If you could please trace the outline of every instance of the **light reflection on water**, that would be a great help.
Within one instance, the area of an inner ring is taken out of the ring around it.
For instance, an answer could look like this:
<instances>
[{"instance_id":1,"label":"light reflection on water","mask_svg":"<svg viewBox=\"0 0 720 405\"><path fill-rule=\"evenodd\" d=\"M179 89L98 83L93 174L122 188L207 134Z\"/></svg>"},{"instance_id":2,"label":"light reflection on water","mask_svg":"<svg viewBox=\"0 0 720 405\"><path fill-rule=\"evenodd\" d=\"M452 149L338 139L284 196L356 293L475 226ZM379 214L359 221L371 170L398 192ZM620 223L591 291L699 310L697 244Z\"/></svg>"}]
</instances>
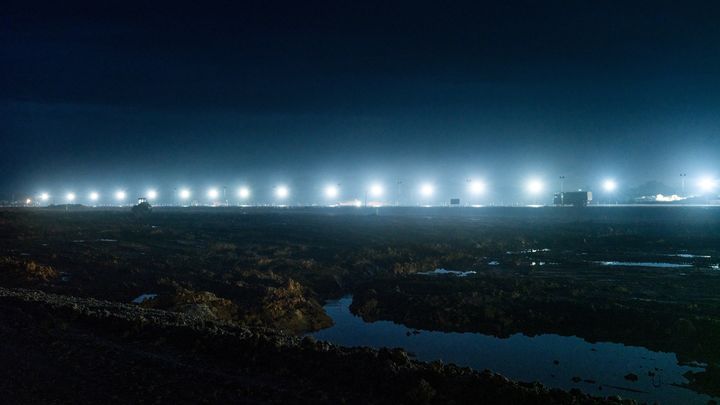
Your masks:
<instances>
[{"instance_id":1,"label":"light reflection on water","mask_svg":"<svg viewBox=\"0 0 720 405\"><path fill-rule=\"evenodd\" d=\"M594 262L606 266L612 266L635 267L646 267L669 268L687 268L694 266L691 264L665 263L667 262L636 262L614 261L599 261L601 262Z\"/></svg>"},{"instance_id":2,"label":"light reflection on water","mask_svg":"<svg viewBox=\"0 0 720 405\"><path fill-rule=\"evenodd\" d=\"M599 396L617 395L642 401L665 403L705 404L711 398L671 384L681 384L688 381L682 375L689 370L700 371L700 367L678 366L676 354L655 352L642 348L613 343L589 343L580 338L546 334L530 337L518 334L503 338L477 333L465 333L422 331L418 334L408 334L412 329L387 321L367 323L352 314L349 309L353 297L346 297L339 300L330 302L324 308L335 323L333 327L313 333L313 337L343 346L398 347L416 355L419 360L430 361L437 360L471 367L478 370L489 369L516 380L525 381L538 381L548 386L565 389L578 388L585 392ZM637 374L639 380L631 383L623 377L629 373ZM577 383L572 381L573 377L579 377L583 380ZM656 373L654 377L649 376L648 372Z\"/></svg>"}]
</instances>

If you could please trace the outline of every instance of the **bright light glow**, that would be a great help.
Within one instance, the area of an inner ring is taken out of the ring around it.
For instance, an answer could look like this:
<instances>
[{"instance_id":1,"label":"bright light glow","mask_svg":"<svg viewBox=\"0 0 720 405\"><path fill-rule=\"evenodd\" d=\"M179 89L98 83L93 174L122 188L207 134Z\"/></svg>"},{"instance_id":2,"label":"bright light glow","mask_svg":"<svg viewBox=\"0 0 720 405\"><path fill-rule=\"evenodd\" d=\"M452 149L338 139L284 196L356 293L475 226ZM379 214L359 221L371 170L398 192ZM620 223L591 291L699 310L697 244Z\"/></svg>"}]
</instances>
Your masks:
<instances>
[{"instance_id":1,"label":"bright light glow","mask_svg":"<svg viewBox=\"0 0 720 405\"><path fill-rule=\"evenodd\" d=\"M125 191L119 190L117 192L116 190L115 196L116 200L121 201L125 200L126 196L126 195Z\"/></svg>"},{"instance_id":2,"label":"bright light glow","mask_svg":"<svg viewBox=\"0 0 720 405\"><path fill-rule=\"evenodd\" d=\"M179 195L181 199L186 200L190 198L191 194L190 190L188 189L182 189L179 191Z\"/></svg>"},{"instance_id":3,"label":"bright light glow","mask_svg":"<svg viewBox=\"0 0 720 405\"><path fill-rule=\"evenodd\" d=\"M97 201L99 198L99 193L95 192L91 192L89 196L89 197L91 201Z\"/></svg>"},{"instance_id":4,"label":"bright light glow","mask_svg":"<svg viewBox=\"0 0 720 405\"><path fill-rule=\"evenodd\" d=\"M27 198L26 201L26 205L30 205L32 202L33 201L29 198Z\"/></svg>"},{"instance_id":5,"label":"bright light glow","mask_svg":"<svg viewBox=\"0 0 720 405\"><path fill-rule=\"evenodd\" d=\"M360 207L362 206L362 202L360 200L356 199L355 201L354 199L354 206L356 207Z\"/></svg>"},{"instance_id":6,"label":"bright light glow","mask_svg":"<svg viewBox=\"0 0 720 405\"><path fill-rule=\"evenodd\" d=\"M532 194L537 194L541 192L543 188L543 185L541 181L537 180L530 180L527 184L527 190Z\"/></svg>"},{"instance_id":7,"label":"bright light glow","mask_svg":"<svg viewBox=\"0 0 720 405\"><path fill-rule=\"evenodd\" d=\"M603 182L603 189L607 192L611 192L615 191L617 187L617 183L615 181L611 179L608 179Z\"/></svg>"},{"instance_id":8,"label":"bright light glow","mask_svg":"<svg viewBox=\"0 0 720 405\"><path fill-rule=\"evenodd\" d=\"M657 202L668 202L681 201L686 199L675 194L666 196L662 194L657 194L655 198Z\"/></svg>"},{"instance_id":9,"label":"bright light glow","mask_svg":"<svg viewBox=\"0 0 720 405\"><path fill-rule=\"evenodd\" d=\"M219 192L216 188L212 188L208 190L207 194L210 199L217 199L219 196Z\"/></svg>"},{"instance_id":10,"label":"bright light glow","mask_svg":"<svg viewBox=\"0 0 720 405\"><path fill-rule=\"evenodd\" d=\"M69 203L70 202L74 201L76 197L74 193L70 193L66 194L66 199Z\"/></svg>"},{"instance_id":11,"label":"bright light glow","mask_svg":"<svg viewBox=\"0 0 720 405\"><path fill-rule=\"evenodd\" d=\"M44 192L40 195L40 199L43 201L47 201L49 198L49 194Z\"/></svg>"},{"instance_id":12,"label":"bright light glow","mask_svg":"<svg viewBox=\"0 0 720 405\"><path fill-rule=\"evenodd\" d=\"M483 182L474 180L469 182L468 188L471 194L476 195L482 194L485 190L485 185Z\"/></svg>"},{"instance_id":13,"label":"bright light glow","mask_svg":"<svg viewBox=\"0 0 720 405\"><path fill-rule=\"evenodd\" d=\"M146 194L148 200L153 200L157 198L157 191L153 189L149 189Z\"/></svg>"},{"instance_id":14,"label":"bright light glow","mask_svg":"<svg viewBox=\"0 0 720 405\"><path fill-rule=\"evenodd\" d=\"M370 186L369 191L371 196L374 197L380 197L384 194L384 189L382 185L378 183L375 183Z\"/></svg>"},{"instance_id":15,"label":"bright light glow","mask_svg":"<svg viewBox=\"0 0 720 405\"><path fill-rule=\"evenodd\" d=\"M250 190L246 187L241 187L238 191L238 196L243 199L247 199L250 195Z\"/></svg>"},{"instance_id":16,"label":"bright light glow","mask_svg":"<svg viewBox=\"0 0 720 405\"><path fill-rule=\"evenodd\" d=\"M434 193L434 187L431 183L426 183L421 186L420 191L421 195L424 197L429 197L433 195Z\"/></svg>"},{"instance_id":17,"label":"bright light glow","mask_svg":"<svg viewBox=\"0 0 720 405\"><path fill-rule=\"evenodd\" d=\"M706 177L701 179L698 183L698 187L699 186L702 192L712 192L716 185L716 181L710 177Z\"/></svg>"},{"instance_id":18,"label":"bright light glow","mask_svg":"<svg viewBox=\"0 0 720 405\"><path fill-rule=\"evenodd\" d=\"M333 185L327 185L325 189L325 196L330 199L335 198L339 195L339 189L337 186Z\"/></svg>"},{"instance_id":19,"label":"bright light glow","mask_svg":"<svg viewBox=\"0 0 720 405\"><path fill-rule=\"evenodd\" d=\"M286 198L289 194L289 189L285 186L278 186L275 191L275 196L281 199L282 199Z\"/></svg>"}]
</instances>

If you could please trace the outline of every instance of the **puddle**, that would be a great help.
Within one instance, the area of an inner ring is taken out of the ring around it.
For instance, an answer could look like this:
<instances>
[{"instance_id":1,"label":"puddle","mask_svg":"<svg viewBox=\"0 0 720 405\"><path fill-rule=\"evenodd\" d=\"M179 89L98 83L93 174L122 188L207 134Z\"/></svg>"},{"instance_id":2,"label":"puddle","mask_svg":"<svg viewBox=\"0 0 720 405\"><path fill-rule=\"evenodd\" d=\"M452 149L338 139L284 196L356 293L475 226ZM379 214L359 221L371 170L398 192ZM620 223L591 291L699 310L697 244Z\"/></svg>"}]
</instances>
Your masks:
<instances>
[{"instance_id":1,"label":"puddle","mask_svg":"<svg viewBox=\"0 0 720 405\"><path fill-rule=\"evenodd\" d=\"M679 364L675 353L654 352L644 348L612 343L590 343L577 337L545 334L531 337L517 333L505 339L478 333L451 333L432 331L417 331L389 321L367 323L352 314L349 309L353 297L346 297L339 300L327 303L323 308L334 321L334 326L311 334L316 338L343 346L398 347L415 354L418 360L429 361L439 360L473 368L477 370L489 369L519 381L538 381L549 387L567 390L577 388L587 393L599 396L617 395L646 402L696 404L706 404L711 397L674 385L688 383L683 374L689 371L702 371L701 367ZM630 373L637 376L636 382L625 379Z\"/></svg>"},{"instance_id":2,"label":"puddle","mask_svg":"<svg viewBox=\"0 0 720 405\"><path fill-rule=\"evenodd\" d=\"M487 265L494 266L498 266L500 264L499 261L491 261L487 263L489 264Z\"/></svg>"},{"instance_id":3,"label":"puddle","mask_svg":"<svg viewBox=\"0 0 720 405\"><path fill-rule=\"evenodd\" d=\"M426 272L421 272L415 273L421 275L451 275L459 277L465 277L469 275L476 274L476 271L460 271L448 270L440 268L441 269L436 269L432 271Z\"/></svg>"},{"instance_id":4,"label":"puddle","mask_svg":"<svg viewBox=\"0 0 720 405\"><path fill-rule=\"evenodd\" d=\"M689 268L694 266L690 264L684 264L661 262L634 262L612 261L596 261L593 263L600 264L606 266L638 267L644 267L667 268Z\"/></svg>"},{"instance_id":5,"label":"puddle","mask_svg":"<svg viewBox=\"0 0 720 405\"><path fill-rule=\"evenodd\" d=\"M540 252L548 252L551 250L547 248L542 248L544 249L529 249L513 252L515 251L506 251L506 254L510 255L519 254L537 253Z\"/></svg>"},{"instance_id":6,"label":"puddle","mask_svg":"<svg viewBox=\"0 0 720 405\"><path fill-rule=\"evenodd\" d=\"M710 258L713 256L707 255L702 255L690 254L682 253L680 254L667 254L663 256L666 256L671 257L690 258Z\"/></svg>"},{"instance_id":7,"label":"puddle","mask_svg":"<svg viewBox=\"0 0 720 405\"><path fill-rule=\"evenodd\" d=\"M139 304L151 299L153 299L158 296L156 295L158 294L143 294L139 296L131 301L133 303Z\"/></svg>"}]
</instances>

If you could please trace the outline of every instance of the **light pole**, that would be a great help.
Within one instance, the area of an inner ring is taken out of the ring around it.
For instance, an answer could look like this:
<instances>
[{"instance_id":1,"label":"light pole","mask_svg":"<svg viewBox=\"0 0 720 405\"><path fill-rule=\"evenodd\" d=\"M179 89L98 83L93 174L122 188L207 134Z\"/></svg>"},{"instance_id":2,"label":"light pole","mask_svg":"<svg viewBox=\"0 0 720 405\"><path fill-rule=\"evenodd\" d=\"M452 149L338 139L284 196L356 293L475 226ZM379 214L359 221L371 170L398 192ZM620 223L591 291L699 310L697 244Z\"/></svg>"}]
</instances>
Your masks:
<instances>
[{"instance_id":1,"label":"light pole","mask_svg":"<svg viewBox=\"0 0 720 405\"><path fill-rule=\"evenodd\" d=\"M394 205L398 206L400 205L401 193L402 180L398 180L397 183L397 187L396 204Z\"/></svg>"},{"instance_id":2,"label":"light pole","mask_svg":"<svg viewBox=\"0 0 720 405\"><path fill-rule=\"evenodd\" d=\"M681 180L681 192L684 197L685 194L685 180L687 175L686 173L682 173L680 174Z\"/></svg>"},{"instance_id":3,"label":"light pole","mask_svg":"<svg viewBox=\"0 0 720 405\"><path fill-rule=\"evenodd\" d=\"M560 184L560 192L561 206L564 206L564 181L566 177L567 176L561 175L559 176Z\"/></svg>"}]
</instances>

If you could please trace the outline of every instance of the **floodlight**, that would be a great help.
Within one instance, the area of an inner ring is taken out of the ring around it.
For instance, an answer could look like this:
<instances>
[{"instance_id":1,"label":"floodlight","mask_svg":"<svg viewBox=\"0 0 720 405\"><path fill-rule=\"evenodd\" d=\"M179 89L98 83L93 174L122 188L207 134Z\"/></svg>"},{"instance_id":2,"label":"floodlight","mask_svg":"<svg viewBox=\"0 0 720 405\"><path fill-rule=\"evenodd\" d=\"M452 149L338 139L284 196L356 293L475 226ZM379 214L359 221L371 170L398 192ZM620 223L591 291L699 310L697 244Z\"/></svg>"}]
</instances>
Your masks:
<instances>
[{"instance_id":1,"label":"floodlight","mask_svg":"<svg viewBox=\"0 0 720 405\"><path fill-rule=\"evenodd\" d=\"M27 198L25 202L26 202L26 205L30 205L32 202L33 201L29 198Z\"/></svg>"},{"instance_id":2,"label":"floodlight","mask_svg":"<svg viewBox=\"0 0 720 405\"><path fill-rule=\"evenodd\" d=\"M191 197L191 193L189 189L182 189L179 191L179 195L181 199L186 200Z\"/></svg>"},{"instance_id":3,"label":"floodlight","mask_svg":"<svg viewBox=\"0 0 720 405\"><path fill-rule=\"evenodd\" d=\"M716 185L716 181L712 178L708 177L704 177L698 181L698 185L703 192L708 192L712 191L715 187Z\"/></svg>"},{"instance_id":4,"label":"floodlight","mask_svg":"<svg viewBox=\"0 0 720 405\"><path fill-rule=\"evenodd\" d=\"M44 192L40 195L40 199L43 201L47 201L49 198L49 194Z\"/></svg>"},{"instance_id":5,"label":"floodlight","mask_svg":"<svg viewBox=\"0 0 720 405\"><path fill-rule=\"evenodd\" d=\"M380 197L384 193L384 189L382 185L378 183L375 183L370 186L369 191L371 196L374 197Z\"/></svg>"},{"instance_id":6,"label":"floodlight","mask_svg":"<svg viewBox=\"0 0 720 405\"><path fill-rule=\"evenodd\" d=\"M157 198L157 191L153 189L149 189L146 194L148 200L153 200Z\"/></svg>"},{"instance_id":7,"label":"floodlight","mask_svg":"<svg viewBox=\"0 0 720 405\"><path fill-rule=\"evenodd\" d=\"M339 189L337 186L333 185L328 185L325 189L325 196L330 199L335 198L337 197L339 193Z\"/></svg>"},{"instance_id":8,"label":"floodlight","mask_svg":"<svg viewBox=\"0 0 720 405\"><path fill-rule=\"evenodd\" d=\"M607 192L611 192L615 191L617 187L617 183L614 180L610 179L606 179L603 183L603 189Z\"/></svg>"},{"instance_id":9,"label":"floodlight","mask_svg":"<svg viewBox=\"0 0 720 405\"><path fill-rule=\"evenodd\" d=\"M216 188L212 188L208 190L207 194L210 199L217 199L219 196L219 192Z\"/></svg>"},{"instance_id":10,"label":"floodlight","mask_svg":"<svg viewBox=\"0 0 720 405\"><path fill-rule=\"evenodd\" d=\"M67 193L66 195L66 199L69 203L70 202L74 201L76 196L75 195L74 193Z\"/></svg>"},{"instance_id":11,"label":"floodlight","mask_svg":"<svg viewBox=\"0 0 720 405\"><path fill-rule=\"evenodd\" d=\"M482 194L485 190L485 185L483 182L479 181L472 181L472 179L469 183L468 188L471 194L477 195Z\"/></svg>"},{"instance_id":12,"label":"floodlight","mask_svg":"<svg viewBox=\"0 0 720 405\"><path fill-rule=\"evenodd\" d=\"M121 190L117 190L119 191L116 191L115 196L116 200L121 201L125 200L126 196L126 195L125 191Z\"/></svg>"},{"instance_id":13,"label":"floodlight","mask_svg":"<svg viewBox=\"0 0 720 405\"><path fill-rule=\"evenodd\" d=\"M243 199L244 199L248 198L250 194L250 190L246 187L241 187L238 191L238 196Z\"/></svg>"},{"instance_id":14,"label":"floodlight","mask_svg":"<svg viewBox=\"0 0 720 405\"><path fill-rule=\"evenodd\" d=\"M275 191L276 197L282 199L286 198L289 195L289 191L287 187L285 186L278 186Z\"/></svg>"},{"instance_id":15,"label":"floodlight","mask_svg":"<svg viewBox=\"0 0 720 405\"><path fill-rule=\"evenodd\" d=\"M93 201L93 202L98 200L99 198L99 193L95 192L91 192L89 196L90 200Z\"/></svg>"},{"instance_id":16,"label":"floodlight","mask_svg":"<svg viewBox=\"0 0 720 405\"><path fill-rule=\"evenodd\" d=\"M527 184L527 190L532 194L537 194L541 192L543 188L543 185L541 181L534 179L536 180L530 180Z\"/></svg>"},{"instance_id":17,"label":"floodlight","mask_svg":"<svg viewBox=\"0 0 720 405\"><path fill-rule=\"evenodd\" d=\"M421 186L420 191L420 192L423 197L429 197L433 195L434 193L434 189L433 185L429 183L426 183Z\"/></svg>"}]
</instances>

